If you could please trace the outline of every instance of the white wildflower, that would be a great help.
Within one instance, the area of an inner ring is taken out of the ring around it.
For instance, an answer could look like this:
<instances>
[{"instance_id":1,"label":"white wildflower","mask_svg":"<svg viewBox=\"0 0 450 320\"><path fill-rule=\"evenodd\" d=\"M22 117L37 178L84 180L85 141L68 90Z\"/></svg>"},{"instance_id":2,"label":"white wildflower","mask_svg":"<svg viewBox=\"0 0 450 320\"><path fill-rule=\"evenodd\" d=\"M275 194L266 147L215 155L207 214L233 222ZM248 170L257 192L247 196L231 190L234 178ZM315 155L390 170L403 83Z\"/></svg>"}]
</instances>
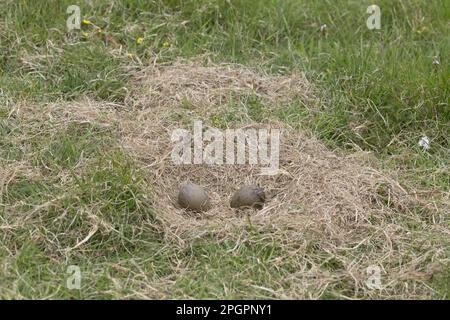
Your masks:
<instances>
[{"instance_id":1,"label":"white wildflower","mask_svg":"<svg viewBox=\"0 0 450 320\"><path fill-rule=\"evenodd\" d=\"M440 63L438 59L439 58L434 58L432 63L434 67L437 67L435 68L439 67Z\"/></svg>"},{"instance_id":2,"label":"white wildflower","mask_svg":"<svg viewBox=\"0 0 450 320\"><path fill-rule=\"evenodd\" d=\"M425 135L419 140L419 146L423 148L424 150L428 150L430 147L430 142L429 138Z\"/></svg>"}]
</instances>

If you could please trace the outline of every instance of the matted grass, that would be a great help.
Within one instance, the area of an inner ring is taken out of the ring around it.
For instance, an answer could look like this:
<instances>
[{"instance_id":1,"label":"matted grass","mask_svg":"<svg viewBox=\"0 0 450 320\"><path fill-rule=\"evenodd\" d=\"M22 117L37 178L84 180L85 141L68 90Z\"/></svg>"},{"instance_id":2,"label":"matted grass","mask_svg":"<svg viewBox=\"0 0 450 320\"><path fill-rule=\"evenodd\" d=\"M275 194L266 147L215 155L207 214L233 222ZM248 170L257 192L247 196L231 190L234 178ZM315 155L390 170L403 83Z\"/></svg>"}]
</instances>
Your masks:
<instances>
[{"instance_id":1,"label":"matted grass","mask_svg":"<svg viewBox=\"0 0 450 320\"><path fill-rule=\"evenodd\" d=\"M20 168L16 158L4 167L2 188L4 239L5 261L15 261L28 251L45 259L42 281L47 283L45 290L59 288L54 297L72 295L70 291L53 283L58 276L64 281L63 267L69 262L82 265L90 284L79 292L80 297L96 296L95 289L104 297L149 298L261 297L282 298L430 298L437 294L428 283L448 267L448 227L444 216L449 209L448 194L422 194L401 185L379 166L376 159L364 152L347 155L331 151L308 133L288 126L276 119L277 111L289 99L315 99L309 84L301 75L271 76L235 65L203 65L181 61L171 65L150 68L134 75L136 83L122 105L84 99L77 102L49 104L35 113L35 107L25 104L11 117L11 124L18 121L28 137L18 134L16 138L24 144ZM277 128L281 130L280 169L277 175L262 176L257 165L175 165L171 159L171 131L177 128L190 129L195 118L213 126L216 114L233 103L240 113L249 114L246 108L249 95L258 98L264 111L270 104L271 115L257 123L250 117L226 124L233 128ZM212 197L213 207L208 213L193 215L177 207L176 197L179 184L187 179L203 185ZM268 201L263 210L238 212L229 207L230 196L241 184L256 183L267 189ZM381 266L383 290L368 290L366 268L371 265ZM36 296L25 291L21 280L18 287L8 288L5 297ZM46 146L32 144L37 134L46 139ZM31 236L32 245L19 248ZM120 278L129 271L133 278ZM4 265L8 274L12 263ZM248 85L259 81L265 86ZM295 86L279 85L295 82Z\"/></svg>"},{"instance_id":2,"label":"matted grass","mask_svg":"<svg viewBox=\"0 0 450 320\"><path fill-rule=\"evenodd\" d=\"M72 33L66 30L68 0L50 1L6 0L0 4L0 292L2 298L354 298L449 298L449 146L448 23L450 15L448 4L438 0L380 1L382 30L370 31L366 27L368 1L285 1L259 0L231 1L190 0L158 1L79 1L82 18L91 21ZM172 127L191 128L195 118L220 129L242 127L283 128L282 173L278 178L259 177L257 167L174 167L170 161L168 137ZM203 217L187 215L173 204L178 182L190 177L209 187L216 207ZM243 182L258 182L266 186L270 199L264 211L238 214L226 207L229 195ZM382 291L367 289L365 269L370 264L382 266ZM81 291L66 288L67 266L80 265L83 275ZM424 134L431 138L430 150L422 151L417 142ZM327 32L319 32L325 23Z\"/></svg>"}]
</instances>

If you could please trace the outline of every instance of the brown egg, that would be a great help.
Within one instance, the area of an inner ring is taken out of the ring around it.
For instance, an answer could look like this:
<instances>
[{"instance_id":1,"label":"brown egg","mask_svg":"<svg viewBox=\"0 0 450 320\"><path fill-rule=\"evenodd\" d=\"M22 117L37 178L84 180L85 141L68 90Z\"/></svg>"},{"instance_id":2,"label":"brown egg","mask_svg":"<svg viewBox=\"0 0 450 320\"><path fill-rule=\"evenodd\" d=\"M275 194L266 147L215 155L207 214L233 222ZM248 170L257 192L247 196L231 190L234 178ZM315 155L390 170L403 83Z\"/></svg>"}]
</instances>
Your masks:
<instances>
[{"instance_id":1,"label":"brown egg","mask_svg":"<svg viewBox=\"0 0 450 320\"><path fill-rule=\"evenodd\" d=\"M233 196L229 205L233 208L246 207L252 207L258 209L262 209L265 201L265 194L263 189L255 185L250 185L248 186L244 186L237 191Z\"/></svg>"},{"instance_id":2,"label":"brown egg","mask_svg":"<svg viewBox=\"0 0 450 320\"><path fill-rule=\"evenodd\" d=\"M210 207L210 199L209 197L202 187L190 182L186 182L181 186L178 197L178 202L182 208L190 210L199 212L208 210Z\"/></svg>"}]
</instances>

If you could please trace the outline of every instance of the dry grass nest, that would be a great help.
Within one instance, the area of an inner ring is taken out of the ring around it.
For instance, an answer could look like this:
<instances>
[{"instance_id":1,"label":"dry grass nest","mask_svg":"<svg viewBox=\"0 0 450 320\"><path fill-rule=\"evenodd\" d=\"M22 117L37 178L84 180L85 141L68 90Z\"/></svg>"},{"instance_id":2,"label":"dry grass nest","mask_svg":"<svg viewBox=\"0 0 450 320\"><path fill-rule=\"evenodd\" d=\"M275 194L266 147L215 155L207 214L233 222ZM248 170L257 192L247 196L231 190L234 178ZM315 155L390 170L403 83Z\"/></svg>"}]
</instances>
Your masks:
<instances>
[{"instance_id":1,"label":"dry grass nest","mask_svg":"<svg viewBox=\"0 0 450 320\"><path fill-rule=\"evenodd\" d=\"M434 292L425 282L449 262L448 248L436 245L430 233L441 239L449 238L449 229L444 220L448 205L448 194L443 194L439 203L433 198L425 198L401 185L388 173L380 169L373 155L362 152L343 154L329 150L308 132L292 128L270 116L297 98L306 102L315 99L315 91L303 74L272 75L231 64L205 66L196 62L179 61L172 64L149 67L134 74L135 83L123 105L106 104L86 99L71 103L49 105L41 115L32 114L32 118L55 119L60 123L75 122L91 122L97 125L112 127L119 133L121 147L136 160L145 171L152 186L151 197L159 227L168 241L177 246L184 247L192 240L206 235L243 242L252 230L257 230L265 237L283 244L286 259L298 256L290 287L274 293L280 297L291 298L319 297L327 287L344 283L352 289L347 293L349 297L386 297L395 298L430 297ZM258 123L249 118L227 125L236 128L275 128L281 130L279 173L271 176L261 175L259 165L175 165L170 156L173 145L170 139L172 130L179 128L192 129L193 120L204 120L204 126L213 126L211 119L233 105L245 115L245 101L250 97L257 97L268 111L265 119ZM178 186L186 179L205 187L212 199L212 209L202 214L192 214L176 206ZM229 202L231 196L242 184L256 184L264 187L268 200L263 209L238 211L230 209ZM370 265L382 266L384 290L368 290L365 284L367 278L366 269ZM337 270L323 268L330 261L338 265ZM417 225L414 233L408 226Z\"/></svg>"}]
</instances>

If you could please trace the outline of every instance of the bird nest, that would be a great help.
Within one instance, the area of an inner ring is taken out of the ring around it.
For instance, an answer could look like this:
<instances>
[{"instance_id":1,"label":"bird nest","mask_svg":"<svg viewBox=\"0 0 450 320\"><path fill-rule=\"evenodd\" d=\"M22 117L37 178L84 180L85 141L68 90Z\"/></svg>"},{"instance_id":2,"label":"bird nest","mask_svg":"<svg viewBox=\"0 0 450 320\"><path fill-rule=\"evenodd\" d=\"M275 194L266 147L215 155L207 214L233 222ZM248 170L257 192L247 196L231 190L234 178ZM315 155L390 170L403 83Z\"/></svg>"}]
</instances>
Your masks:
<instances>
[{"instance_id":1,"label":"bird nest","mask_svg":"<svg viewBox=\"0 0 450 320\"><path fill-rule=\"evenodd\" d=\"M383 293L392 297L415 296L402 284L401 279L422 279L427 270L414 274L430 257L443 255L440 250L428 244L422 254L410 260L408 245L415 241L406 226L406 221L422 221L440 213L416 195L409 192L387 173L377 167L375 159L368 153L341 154L328 149L308 132L291 127L273 116L293 101L300 100L306 103L314 98L314 89L302 74L272 75L231 64L205 66L198 63L180 61L169 65L150 67L135 73L133 89L122 106L99 103L88 99L70 104L48 106L51 118L93 122L101 126L113 126L118 133L122 148L137 161L146 173L152 187L149 192L158 223L166 239L174 244L184 248L193 239L207 236L241 242L255 230L265 237L282 243L288 256L306 256L295 268L309 272L296 275L301 280L280 294L284 297L305 297L307 286L316 285L315 295L319 296L329 284L341 281L354 282L354 291L362 290L367 297L373 294L365 289L365 266L384 264L391 287ZM178 165L171 159L172 146L171 133L180 128L191 130L195 119L203 121L204 127L241 128L280 129L279 169L276 174L263 175L258 164L227 164L219 165L197 164ZM189 180L205 188L211 198L212 208L206 212L198 213L189 212L177 206L177 195L180 184ZM264 187L267 201L262 209L235 210L230 207L230 199L234 192L247 183ZM340 272L330 273L324 271L313 257L317 247L342 265ZM248 116L248 102L256 99L262 111L261 119L257 121ZM222 121L231 107L235 114L241 116ZM356 251L365 247L364 255L356 255Z\"/></svg>"}]
</instances>

